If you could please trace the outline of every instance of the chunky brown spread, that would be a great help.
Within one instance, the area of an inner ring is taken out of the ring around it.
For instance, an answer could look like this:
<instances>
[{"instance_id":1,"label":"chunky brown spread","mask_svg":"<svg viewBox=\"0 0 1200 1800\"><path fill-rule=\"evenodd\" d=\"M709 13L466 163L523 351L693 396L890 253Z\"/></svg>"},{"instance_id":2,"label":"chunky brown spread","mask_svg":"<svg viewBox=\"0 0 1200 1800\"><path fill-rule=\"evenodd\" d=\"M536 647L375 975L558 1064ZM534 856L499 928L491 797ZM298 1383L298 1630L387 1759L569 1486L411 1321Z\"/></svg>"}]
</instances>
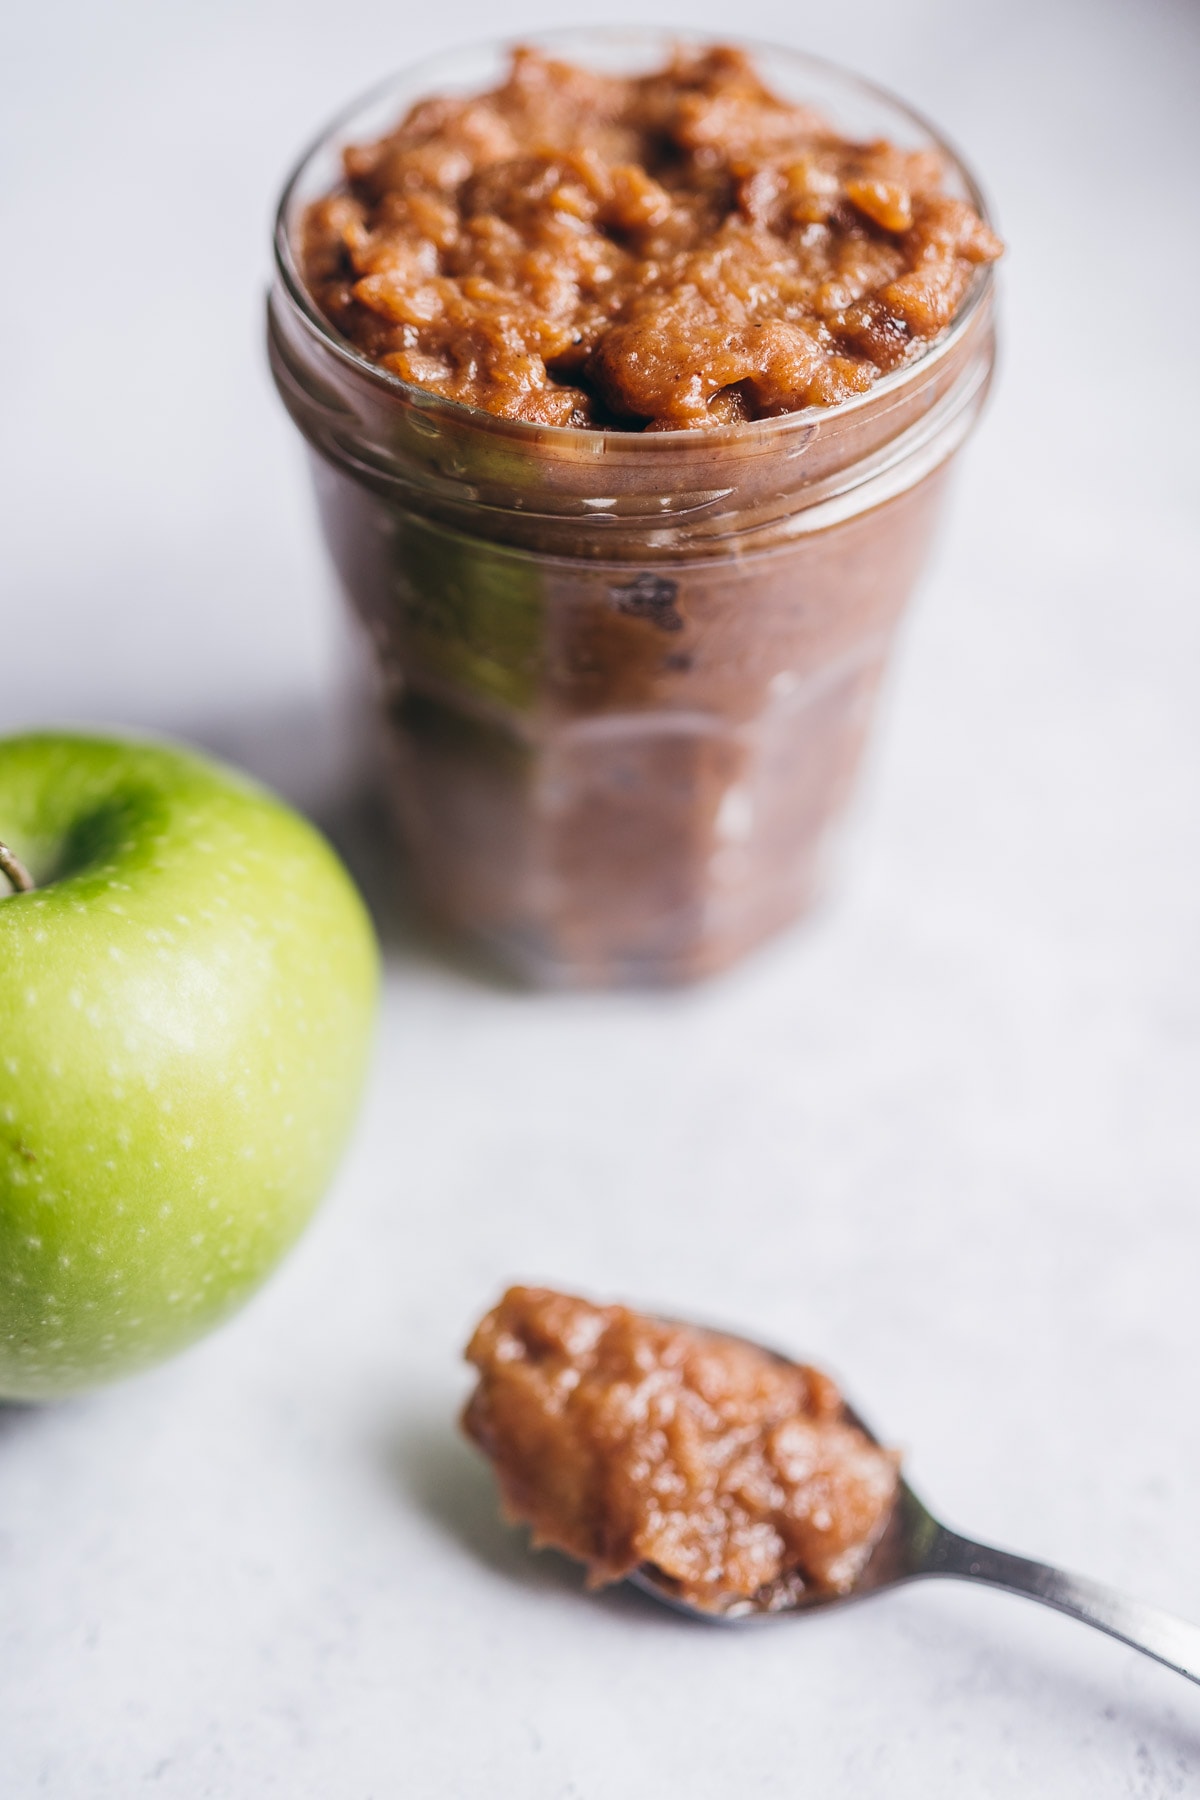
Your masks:
<instances>
[{"instance_id":1,"label":"chunky brown spread","mask_svg":"<svg viewBox=\"0 0 1200 1800\"><path fill-rule=\"evenodd\" d=\"M743 52L722 47L682 51L652 74L622 79L519 50L504 85L477 97L424 99L382 140L345 151L345 186L308 209L302 245L306 277L322 309L356 347L406 381L495 414L553 425L665 429L717 426L841 402L912 357L948 326L980 265L1000 255L1000 243L967 203L943 191L943 169L936 153L847 140L815 114L768 91Z\"/></svg>"},{"instance_id":2,"label":"chunky brown spread","mask_svg":"<svg viewBox=\"0 0 1200 1800\"><path fill-rule=\"evenodd\" d=\"M480 1377L464 1416L465 1429L493 1460L508 1516L532 1525L535 1543L559 1548L587 1563L590 1586L619 1580L643 1563L653 1565L682 1600L718 1613L749 1599L770 1607L852 1589L890 1516L898 1490L898 1459L848 1420L838 1388L818 1370L784 1361L742 1340L642 1316L620 1305L602 1306L549 1290L517 1287L480 1322L466 1353Z\"/></svg>"}]
</instances>

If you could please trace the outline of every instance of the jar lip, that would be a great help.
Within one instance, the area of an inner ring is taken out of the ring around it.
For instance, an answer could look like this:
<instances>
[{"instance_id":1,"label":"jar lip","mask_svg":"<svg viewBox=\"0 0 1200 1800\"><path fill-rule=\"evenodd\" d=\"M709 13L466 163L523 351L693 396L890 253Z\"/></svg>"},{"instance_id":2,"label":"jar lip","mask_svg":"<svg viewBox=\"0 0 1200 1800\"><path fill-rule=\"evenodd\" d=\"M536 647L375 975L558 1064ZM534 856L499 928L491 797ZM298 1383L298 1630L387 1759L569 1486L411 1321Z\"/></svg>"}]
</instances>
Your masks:
<instances>
[{"instance_id":1,"label":"jar lip","mask_svg":"<svg viewBox=\"0 0 1200 1800\"><path fill-rule=\"evenodd\" d=\"M981 263L950 324L923 351L864 390L832 407L813 405L775 416L697 431L689 428L650 432L553 425L502 416L406 381L367 357L339 332L315 301L299 268L288 227L294 199L313 161L362 113L379 105L394 88L407 84L427 66L431 71L469 53L490 50L507 54L529 44L566 50L572 42L658 38L665 46L734 44L757 58L782 58L842 82L860 95L890 107L925 134L949 158L983 224L993 226L995 216L970 165L940 128L892 91L833 60L765 40L741 37L720 38L708 32L671 28L656 29L615 25L534 30L514 37L477 40L403 66L344 105L303 150L286 179L275 214L273 238L276 272L290 301L331 353L385 394L451 420L460 420L519 442L552 443L593 455L643 443L656 452L695 448L699 437L708 446L811 430L815 421L840 419L860 412L886 399L945 358L960 341L994 285L994 264Z\"/></svg>"}]
</instances>

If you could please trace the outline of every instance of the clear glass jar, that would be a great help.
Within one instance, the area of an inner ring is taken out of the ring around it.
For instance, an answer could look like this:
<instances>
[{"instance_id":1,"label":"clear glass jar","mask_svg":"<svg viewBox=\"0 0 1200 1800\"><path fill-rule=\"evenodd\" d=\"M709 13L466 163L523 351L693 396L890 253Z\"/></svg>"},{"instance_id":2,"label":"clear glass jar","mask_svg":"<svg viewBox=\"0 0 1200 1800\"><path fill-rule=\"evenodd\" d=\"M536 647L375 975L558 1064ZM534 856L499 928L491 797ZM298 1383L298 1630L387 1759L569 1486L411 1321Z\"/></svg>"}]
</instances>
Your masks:
<instances>
[{"instance_id":1,"label":"clear glass jar","mask_svg":"<svg viewBox=\"0 0 1200 1800\"><path fill-rule=\"evenodd\" d=\"M420 887L439 915L483 941L525 976L557 985L687 980L725 966L805 910L818 890L833 830L851 794L892 640L941 508L949 462L978 417L993 367L992 271L982 266L951 327L919 357L845 404L715 430L638 433L542 426L499 418L408 385L361 356L323 317L306 289L294 246L305 205L339 183L342 146L381 135L419 96L481 90L501 79L509 48L499 43L430 60L409 70L342 116L301 161L280 201L269 327L270 361L281 396L311 447L322 526L350 604L372 639L391 749L391 784ZM784 96L813 103L846 134L942 150L951 187L988 217L976 184L950 147L900 101L829 65L791 52L749 45L764 76ZM570 59L624 73L657 65L684 33L611 31L534 34L530 40Z\"/></svg>"}]
</instances>

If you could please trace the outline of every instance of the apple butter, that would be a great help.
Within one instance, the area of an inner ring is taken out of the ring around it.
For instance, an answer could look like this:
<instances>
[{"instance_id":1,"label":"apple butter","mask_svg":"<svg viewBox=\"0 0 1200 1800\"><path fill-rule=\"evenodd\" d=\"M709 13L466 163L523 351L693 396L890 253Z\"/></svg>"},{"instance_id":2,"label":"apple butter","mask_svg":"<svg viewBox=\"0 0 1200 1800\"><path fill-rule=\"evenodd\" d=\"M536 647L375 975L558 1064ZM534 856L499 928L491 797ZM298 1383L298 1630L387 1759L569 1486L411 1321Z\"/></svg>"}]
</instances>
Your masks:
<instances>
[{"instance_id":1,"label":"apple butter","mask_svg":"<svg viewBox=\"0 0 1200 1800\"><path fill-rule=\"evenodd\" d=\"M423 98L385 138L345 149L345 184L310 206L303 227L303 264L315 299L342 333L386 370L452 400L545 425L665 430L725 425L849 399L913 356L949 324L979 265L999 256L1001 244L968 203L943 191L943 161L935 151L846 139L810 108L779 99L740 49L718 46L681 49L651 74L623 77L585 69L530 48L515 51L506 81L483 95Z\"/></svg>"},{"instance_id":2,"label":"apple butter","mask_svg":"<svg viewBox=\"0 0 1200 1800\"><path fill-rule=\"evenodd\" d=\"M652 1564L686 1603L718 1613L749 1599L768 1607L852 1589L891 1514L897 1496L899 1460L849 1420L835 1383L815 1368L786 1362L740 1339L539 1288L513 1287L477 1327L466 1353L479 1379L463 1416L464 1429L493 1462L507 1517L531 1525L535 1544L558 1548L586 1563L591 1587L617 1581L642 1564Z\"/></svg>"}]
</instances>

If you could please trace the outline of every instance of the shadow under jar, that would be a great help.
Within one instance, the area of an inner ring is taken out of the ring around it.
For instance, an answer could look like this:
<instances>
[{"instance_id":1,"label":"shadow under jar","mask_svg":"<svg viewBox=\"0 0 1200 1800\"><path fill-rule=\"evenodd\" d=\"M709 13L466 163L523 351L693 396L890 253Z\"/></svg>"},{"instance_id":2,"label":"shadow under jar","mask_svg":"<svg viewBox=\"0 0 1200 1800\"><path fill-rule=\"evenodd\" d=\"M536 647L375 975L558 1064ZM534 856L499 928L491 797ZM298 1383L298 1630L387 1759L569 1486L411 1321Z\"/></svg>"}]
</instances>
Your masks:
<instances>
[{"instance_id":1,"label":"shadow under jar","mask_svg":"<svg viewBox=\"0 0 1200 1800\"><path fill-rule=\"evenodd\" d=\"M323 315L303 280L298 238L306 206L338 185L343 147L378 136L426 94L479 92L502 75L508 50L497 44L419 64L346 114L301 162L280 202L269 325L270 363L283 400L311 447L322 525L344 588L373 645L387 722L392 788L418 881L435 913L487 945L521 975L552 985L659 983L691 979L727 966L809 906L854 784L895 631L929 546L952 458L978 417L994 363L991 266L981 264L950 326L921 353L846 402L713 429L644 432L549 426L495 416L406 383L355 350ZM893 98L822 62L785 51L753 48L756 66L779 94L817 107L845 135L941 151L948 190L988 215L970 173L924 122ZM683 33L569 32L534 38L572 61L622 74L660 65Z\"/></svg>"}]
</instances>

